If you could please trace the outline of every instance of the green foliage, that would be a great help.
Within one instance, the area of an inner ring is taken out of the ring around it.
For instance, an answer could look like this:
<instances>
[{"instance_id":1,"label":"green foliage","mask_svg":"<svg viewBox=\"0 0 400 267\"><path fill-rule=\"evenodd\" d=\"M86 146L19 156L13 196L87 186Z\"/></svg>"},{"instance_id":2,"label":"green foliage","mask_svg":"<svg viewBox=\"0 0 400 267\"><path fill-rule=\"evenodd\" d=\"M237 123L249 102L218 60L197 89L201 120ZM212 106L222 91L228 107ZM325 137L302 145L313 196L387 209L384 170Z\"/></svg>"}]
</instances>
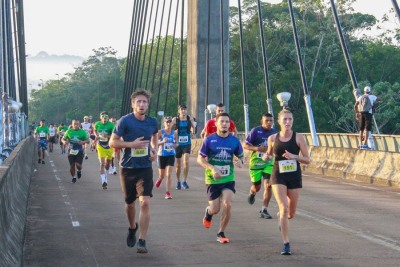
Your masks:
<instances>
[{"instance_id":1,"label":"green foliage","mask_svg":"<svg viewBox=\"0 0 400 267\"><path fill-rule=\"evenodd\" d=\"M356 133L358 127L353 108L355 100L352 87L330 7L323 0L294 0L293 4L308 91L311 98L312 108L317 132L339 132ZM32 92L30 107L31 120L37 120L44 117L50 120L59 121L92 114L95 118L103 109L120 116L124 82L128 70L127 59L115 60L115 52L110 48L100 48L72 73L60 81L49 81L42 90ZM384 99L376 108L375 118L380 132L386 134L400 134L399 120L400 114L400 83L399 79L400 59L399 47L392 43L398 36L397 32L386 31L377 39L366 36L364 31L379 25L379 21L373 16L354 12L351 5L355 0L341 0L335 1L356 77L359 81L359 89L370 84L373 88L372 93ZM245 72L247 87L243 89L241 67L238 10L235 6L230 8L230 60L229 64L230 114L235 121L240 131L244 131L244 91L247 95L251 128L259 124L260 114L267 111L266 99L267 95L265 86L257 2L250 0L243 0L242 9L245 61ZM277 114L281 108L275 96L280 92L289 91L292 96L289 104L294 114L296 131L309 132L309 126L304 98L304 90L301 80L287 0L277 4L261 2L265 36L265 40L274 113ZM180 39L168 36L156 39L151 50L151 43L143 45L136 87L150 90L153 94L150 110L150 115L154 116L158 110L163 110L167 116L175 115L178 103L179 87ZM181 102L186 102L186 66L187 62L186 41L184 39L183 71L182 75ZM156 42L160 42L158 59L156 63ZM174 51L171 67L169 63L172 47ZM165 41L166 42L165 61L162 65Z\"/></svg>"},{"instance_id":2,"label":"green foliage","mask_svg":"<svg viewBox=\"0 0 400 267\"><path fill-rule=\"evenodd\" d=\"M72 73L67 74L67 77L60 80L51 80L45 84L42 90L36 90L32 91L29 104L31 121L37 121L44 117L48 121L61 123L62 122L69 122L73 119L78 119L83 120L83 116L91 114L96 121L99 117L100 112L104 110L109 112L110 116L118 116L121 108L121 99L123 83L120 66L120 61L115 56L115 51L109 47L102 47L97 50L93 50L94 54L85 61Z\"/></svg>"}]
</instances>

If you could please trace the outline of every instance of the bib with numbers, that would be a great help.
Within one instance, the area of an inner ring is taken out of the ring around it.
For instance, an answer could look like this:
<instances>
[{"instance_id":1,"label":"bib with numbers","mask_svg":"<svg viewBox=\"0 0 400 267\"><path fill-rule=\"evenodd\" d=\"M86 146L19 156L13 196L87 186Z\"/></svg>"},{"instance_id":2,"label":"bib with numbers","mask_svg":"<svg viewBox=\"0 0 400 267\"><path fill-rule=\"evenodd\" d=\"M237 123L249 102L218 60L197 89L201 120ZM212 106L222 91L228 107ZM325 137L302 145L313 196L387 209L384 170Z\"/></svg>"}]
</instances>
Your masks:
<instances>
[{"instance_id":1,"label":"bib with numbers","mask_svg":"<svg viewBox=\"0 0 400 267\"><path fill-rule=\"evenodd\" d=\"M263 152L258 152L257 154L257 158L263 159L261 158L263 157L265 153Z\"/></svg>"},{"instance_id":2,"label":"bib with numbers","mask_svg":"<svg viewBox=\"0 0 400 267\"><path fill-rule=\"evenodd\" d=\"M46 133L42 132L40 132L39 135L39 137L44 138L42 137L46 137Z\"/></svg>"},{"instance_id":3,"label":"bib with numbers","mask_svg":"<svg viewBox=\"0 0 400 267\"><path fill-rule=\"evenodd\" d=\"M216 168L221 172L222 176L228 176L230 173L230 166L228 165L224 165L222 166L213 166Z\"/></svg>"},{"instance_id":4,"label":"bib with numbers","mask_svg":"<svg viewBox=\"0 0 400 267\"><path fill-rule=\"evenodd\" d=\"M77 150L71 149L70 151L70 155L77 155L79 152L79 150Z\"/></svg>"},{"instance_id":5,"label":"bib with numbers","mask_svg":"<svg viewBox=\"0 0 400 267\"><path fill-rule=\"evenodd\" d=\"M178 142L181 143L187 143L189 141L189 137L187 136L179 136L178 138Z\"/></svg>"},{"instance_id":6,"label":"bib with numbers","mask_svg":"<svg viewBox=\"0 0 400 267\"><path fill-rule=\"evenodd\" d=\"M293 172L297 171L297 161L295 160L281 160L277 163L279 163L279 172L282 173L286 173Z\"/></svg>"},{"instance_id":7,"label":"bib with numbers","mask_svg":"<svg viewBox=\"0 0 400 267\"><path fill-rule=\"evenodd\" d=\"M148 150L147 148L141 149L133 149L135 148L131 149L131 157L143 157L148 155Z\"/></svg>"},{"instance_id":8,"label":"bib with numbers","mask_svg":"<svg viewBox=\"0 0 400 267\"><path fill-rule=\"evenodd\" d=\"M168 152L174 149L174 144L172 143L165 143L164 146L164 150L168 151Z\"/></svg>"}]
</instances>

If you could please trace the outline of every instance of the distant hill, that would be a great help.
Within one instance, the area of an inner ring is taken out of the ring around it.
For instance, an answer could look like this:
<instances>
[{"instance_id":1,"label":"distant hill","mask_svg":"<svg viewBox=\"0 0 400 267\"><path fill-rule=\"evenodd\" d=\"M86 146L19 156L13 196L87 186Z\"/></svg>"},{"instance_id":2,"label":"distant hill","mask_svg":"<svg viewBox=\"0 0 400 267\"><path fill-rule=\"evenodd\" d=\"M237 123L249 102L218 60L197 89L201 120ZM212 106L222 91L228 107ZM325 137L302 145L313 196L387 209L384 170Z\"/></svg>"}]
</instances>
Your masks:
<instances>
[{"instance_id":1,"label":"distant hill","mask_svg":"<svg viewBox=\"0 0 400 267\"><path fill-rule=\"evenodd\" d=\"M47 52L43 51L34 56L29 56L26 58L27 66L28 94L30 94L31 89L37 89L41 88L41 79L45 82L48 80L55 80L64 77L66 73L72 73L76 67L80 66L85 59L85 58L79 56L71 55L49 55Z\"/></svg>"}]
</instances>

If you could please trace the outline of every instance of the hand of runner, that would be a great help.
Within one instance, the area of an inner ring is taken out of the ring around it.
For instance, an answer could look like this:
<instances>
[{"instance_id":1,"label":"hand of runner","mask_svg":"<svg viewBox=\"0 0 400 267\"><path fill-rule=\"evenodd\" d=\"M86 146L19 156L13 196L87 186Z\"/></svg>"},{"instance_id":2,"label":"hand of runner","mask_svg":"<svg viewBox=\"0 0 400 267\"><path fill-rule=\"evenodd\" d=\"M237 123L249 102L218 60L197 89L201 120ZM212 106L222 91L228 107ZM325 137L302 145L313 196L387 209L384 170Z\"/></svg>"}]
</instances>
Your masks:
<instances>
[{"instance_id":1,"label":"hand of runner","mask_svg":"<svg viewBox=\"0 0 400 267\"><path fill-rule=\"evenodd\" d=\"M213 167L212 170L212 174L214 179L217 179L222 177L222 175L220 171L218 171L220 170Z\"/></svg>"},{"instance_id":2,"label":"hand of runner","mask_svg":"<svg viewBox=\"0 0 400 267\"><path fill-rule=\"evenodd\" d=\"M265 153L262 158L262 160L266 161L270 161L272 158L272 156L267 154L268 153Z\"/></svg>"},{"instance_id":3,"label":"hand of runner","mask_svg":"<svg viewBox=\"0 0 400 267\"><path fill-rule=\"evenodd\" d=\"M134 148L139 148L137 149L143 148L147 148L149 145L150 141L148 140L144 140L143 141L144 137L145 136L140 137L136 139L132 142L131 141L131 146L129 147Z\"/></svg>"},{"instance_id":4,"label":"hand of runner","mask_svg":"<svg viewBox=\"0 0 400 267\"><path fill-rule=\"evenodd\" d=\"M293 160L292 159L296 160L300 157L299 156L291 153L286 150L285 151L285 152L282 156L289 160Z\"/></svg>"},{"instance_id":5,"label":"hand of runner","mask_svg":"<svg viewBox=\"0 0 400 267\"><path fill-rule=\"evenodd\" d=\"M241 158L237 159L234 163L234 165L240 168L242 168L244 163L243 160L244 159L239 159Z\"/></svg>"},{"instance_id":6,"label":"hand of runner","mask_svg":"<svg viewBox=\"0 0 400 267\"><path fill-rule=\"evenodd\" d=\"M150 151L149 160L153 162L156 158L156 154L154 150L152 149L150 149Z\"/></svg>"}]
</instances>

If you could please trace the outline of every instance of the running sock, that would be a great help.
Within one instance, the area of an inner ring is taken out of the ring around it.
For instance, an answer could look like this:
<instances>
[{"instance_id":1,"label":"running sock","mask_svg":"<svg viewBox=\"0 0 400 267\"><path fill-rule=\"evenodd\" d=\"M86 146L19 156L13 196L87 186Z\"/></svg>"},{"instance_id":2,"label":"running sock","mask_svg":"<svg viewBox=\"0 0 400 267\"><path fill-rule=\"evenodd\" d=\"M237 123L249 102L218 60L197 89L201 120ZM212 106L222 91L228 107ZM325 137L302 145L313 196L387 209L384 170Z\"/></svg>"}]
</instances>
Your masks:
<instances>
[{"instance_id":1,"label":"running sock","mask_svg":"<svg viewBox=\"0 0 400 267\"><path fill-rule=\"evenodd\" d=\"M106 182L106 175L105 174L101 174L101 177L102 183L105 182Z\"/></svg>"},{"instance_id":2,"label":"running sock","mask_svg":"<svg viewBox=\"0 0 400 267\"><path fill-rule=\"evenodd\" d=\"M209 221L213 220L212 219L212 214L211 216L208 212L208 207L206 210L206 219Z\"/></svg>"}]
</instances>

